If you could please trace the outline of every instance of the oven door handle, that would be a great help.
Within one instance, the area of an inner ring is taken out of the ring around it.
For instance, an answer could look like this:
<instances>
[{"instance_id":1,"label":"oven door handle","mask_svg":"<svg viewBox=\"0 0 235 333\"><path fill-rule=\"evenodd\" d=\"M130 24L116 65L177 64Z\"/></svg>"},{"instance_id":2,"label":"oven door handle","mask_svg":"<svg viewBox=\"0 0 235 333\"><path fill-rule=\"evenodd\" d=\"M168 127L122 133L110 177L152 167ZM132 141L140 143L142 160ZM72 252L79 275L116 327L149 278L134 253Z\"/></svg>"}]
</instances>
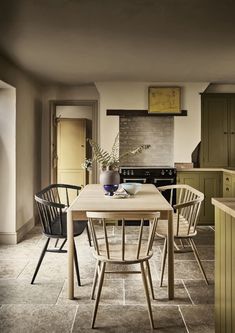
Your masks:
<instances>
[{"instance_id":1,"label":"oven door handle","mask_svg":"<svg viewBox=\"0 0 235 333\"><path fill-rule=\"evenodd\" d=\"M170 183L170 184L174 184L174 179L172 178L154 178L154 183L155 185L158 181L162 181L166 182L166 181Z\"/></svg>"},{"instance_id":2,"label":"oven door handle","mask_svg":"<svg viewBox=\"0 0 235 333\"><path fill-rule=\"evenodd\" d=\"M136 182L140 181L142 183L146 183L147 181L147 179L145 178L123 178L123 183L131 182L136 181Z\"/></svg>"}]
</instances>

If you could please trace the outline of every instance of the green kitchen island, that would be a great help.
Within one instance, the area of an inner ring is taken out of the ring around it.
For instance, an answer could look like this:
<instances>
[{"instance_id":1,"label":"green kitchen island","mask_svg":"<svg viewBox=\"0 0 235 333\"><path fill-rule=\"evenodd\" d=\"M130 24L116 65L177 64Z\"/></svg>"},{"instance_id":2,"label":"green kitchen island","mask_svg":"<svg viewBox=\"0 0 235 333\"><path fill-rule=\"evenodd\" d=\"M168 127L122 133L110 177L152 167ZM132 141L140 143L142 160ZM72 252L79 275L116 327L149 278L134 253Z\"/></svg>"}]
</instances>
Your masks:
<instances>
[{"instance_id":1,"label":"green kitchen island","mask_svg":"<svg viewBox=\"0 0 235 333\"><path fill-rule=\"evenodd\" d=\"M215 333L231 333L235 332L235 198L212 198L212 203L215 207Z\"/></svg>"}]
</instances>

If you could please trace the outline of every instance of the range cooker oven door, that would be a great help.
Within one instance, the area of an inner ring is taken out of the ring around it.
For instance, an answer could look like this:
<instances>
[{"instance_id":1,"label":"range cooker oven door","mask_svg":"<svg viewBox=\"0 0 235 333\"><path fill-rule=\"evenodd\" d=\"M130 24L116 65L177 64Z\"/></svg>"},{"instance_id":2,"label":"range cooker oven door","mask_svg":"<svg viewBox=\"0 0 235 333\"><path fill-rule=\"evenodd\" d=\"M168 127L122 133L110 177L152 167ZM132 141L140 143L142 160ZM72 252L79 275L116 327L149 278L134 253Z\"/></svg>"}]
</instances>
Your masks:
<instances>
[{"instance_id":1,"label":"range cooker oven door","mask_svg":"<svg viewBox=\"0 0 235 333\"><path fill-rule=\"evenodd\" d=\"M175 184L175 182L174 178L154 178L154 185L157 187L169 185L171 185Z\"/></svg>"},{"instance_id":2,"label":"range cooker oven door","mask_svg":"<svg viewBox=\"0 0 235 333\"><path fill-rule=\"evenodd\" d=\"M139 177L137 178L123 178L123 183L140 183L144 184L148 181L146 180L148 179Z\"/></svg>"},{"instance_id":3,"label":"range cooker oven door","mask_svg":"<svg viewBox=\"0 0 235 333\"><path fill-rule=\"evenodd\" d=\"M163 186L172 185L176 184L176 180L175 177L173 178L154 178L154 185L157 187ZM167 190L167 191L162 192L162 194L169 203L170 201L170 191ZM176 194L174 190L173 194L172 203L173 205L176 204Z\"/></svg>"}]
</instances>

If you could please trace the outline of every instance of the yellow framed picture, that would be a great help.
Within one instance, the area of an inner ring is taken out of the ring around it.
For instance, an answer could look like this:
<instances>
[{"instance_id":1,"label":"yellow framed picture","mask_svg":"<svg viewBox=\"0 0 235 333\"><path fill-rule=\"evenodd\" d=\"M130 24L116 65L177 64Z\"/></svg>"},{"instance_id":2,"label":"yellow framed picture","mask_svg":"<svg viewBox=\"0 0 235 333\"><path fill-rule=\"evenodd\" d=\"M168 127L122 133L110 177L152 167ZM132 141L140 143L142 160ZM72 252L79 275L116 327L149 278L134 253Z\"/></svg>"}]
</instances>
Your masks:
<instances>
[{"instance_id":1,"label":"yellow framed picture","mask_svg":"<svg viewBox=\"0 0 235 333\"><path fill-rule=\"evenodd\" d=\"M149 87L148 96L148 112L151 113L180 113L181 106L180 105L180 87Z\"/></svg>"}]
</instances>

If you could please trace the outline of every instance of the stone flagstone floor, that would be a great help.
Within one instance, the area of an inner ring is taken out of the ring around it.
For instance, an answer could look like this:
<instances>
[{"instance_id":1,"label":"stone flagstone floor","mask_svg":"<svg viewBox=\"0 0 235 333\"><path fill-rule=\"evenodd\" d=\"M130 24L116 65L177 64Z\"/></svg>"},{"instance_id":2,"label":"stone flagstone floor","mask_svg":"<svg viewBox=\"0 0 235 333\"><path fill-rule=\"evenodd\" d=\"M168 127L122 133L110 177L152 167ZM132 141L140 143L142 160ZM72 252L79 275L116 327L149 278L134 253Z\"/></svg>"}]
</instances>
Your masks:
<instances>
[{"instance_id":1,"label":"stone flagstone floor","mask_svg":"<svg viewBox=\"0 0 235 333\"><path fill-rule=\"evenodd\" d=\"M78 254L82 287L75 286L75 300L71 301L67 299L67 286L66 273L67 265L66 254L59 254L47 253L42 264L34 285L29 284L46 237L41 234L40 226L36 226L19 244L11 246L7 245L0 245L0 332L24 333L45 332L56 333L79 332L138 333L151 332L141 278L139 274L120 275L106 274L96 321L96 329L92 330L90 326L93 304L90 298L90 294L95 263L87 239L86 233L76 238L76 243ZM168 301L167 296L166 277L163 287L159 289L160 262L162 247L162 240L156 240L154 246L154 257L150 260L156 300L152 301L153 312L156 332L177 333L214 333L214 230L210 227L198 227L198 235L195 240L206 272L211 284L206 286L192 253L175 255L175 297L174 301ZM51 240L51 247L54 247L55 240Z\"/></svg>"}]
</instances>

